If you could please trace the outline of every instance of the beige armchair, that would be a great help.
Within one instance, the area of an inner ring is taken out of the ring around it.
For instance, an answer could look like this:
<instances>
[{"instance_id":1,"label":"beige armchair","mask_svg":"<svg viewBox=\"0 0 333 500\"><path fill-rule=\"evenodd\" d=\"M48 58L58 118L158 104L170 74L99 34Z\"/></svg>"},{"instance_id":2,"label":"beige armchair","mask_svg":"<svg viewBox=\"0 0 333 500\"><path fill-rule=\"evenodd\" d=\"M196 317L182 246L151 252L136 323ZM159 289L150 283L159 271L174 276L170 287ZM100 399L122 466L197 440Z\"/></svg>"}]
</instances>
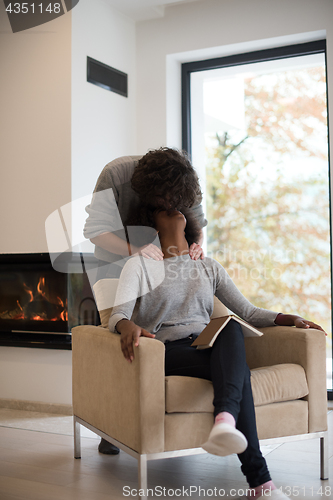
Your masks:
<instances>
[{"instance_id":1,"label":"beige armchair","mask_svg":"<svg viewBox=\"0 0 333 500\"><path fill-rule=\"evenodd\" d=\"M138 459L139 489L147 489L147 461L156 459L205 453L200 445L206 441L213 424L213 389L210 381L195 378L164 375L164 344L155 339L141 338L139 347L135 349L135 359L131 365L123 357L120 346L120 336L109 332L106 325L111 310L101 310L102 326L78 326L72 330L73 352L73 401L75 458L80 458L80 425L84 426ZM260 444L266 444L303 439L320 438L320 479L328 479L327 409L325 336L322 331L297 329L293 327L270 327L261 329L265 333L261 338L246 338L247 359L252 375L252 383ZM215 298L214 317L226 314L224 306Z\"/></svg>"}]
</instances>

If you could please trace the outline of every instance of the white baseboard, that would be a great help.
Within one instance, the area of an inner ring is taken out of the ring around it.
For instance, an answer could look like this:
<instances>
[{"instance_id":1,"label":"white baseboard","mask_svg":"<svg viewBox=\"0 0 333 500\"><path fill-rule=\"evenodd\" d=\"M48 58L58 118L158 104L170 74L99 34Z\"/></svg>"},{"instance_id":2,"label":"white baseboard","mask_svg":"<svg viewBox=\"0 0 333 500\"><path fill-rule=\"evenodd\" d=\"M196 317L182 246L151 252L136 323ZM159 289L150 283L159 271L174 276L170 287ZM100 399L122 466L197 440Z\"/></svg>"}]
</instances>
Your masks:
<instances>
[{"instance_id":1,"label":"white baseboard","mask_svg":"<svg viewBox=\"0 0 333 500\"><path fill-rule=\"evenodd\" d=\"M0 408L6 408L16 410L21 410L38 412L43 413L49 413L61 415L67 415L71 416L73 413L71 405L65 404L58 404L41 402L29 401L10 399L4 399L0 398Z\"/></svg>"}]
</instances>

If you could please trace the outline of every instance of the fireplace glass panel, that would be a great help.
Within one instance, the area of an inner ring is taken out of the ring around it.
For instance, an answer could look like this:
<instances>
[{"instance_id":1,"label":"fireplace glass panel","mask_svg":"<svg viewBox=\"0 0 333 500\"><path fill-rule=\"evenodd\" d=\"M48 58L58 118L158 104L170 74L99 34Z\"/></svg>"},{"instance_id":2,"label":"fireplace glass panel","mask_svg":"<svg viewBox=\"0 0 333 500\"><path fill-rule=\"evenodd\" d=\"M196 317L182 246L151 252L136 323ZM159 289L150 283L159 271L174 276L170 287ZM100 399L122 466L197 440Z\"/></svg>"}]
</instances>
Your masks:
<instances>
[{"instance_id":1,"label":"fireplace glass panel","mask_svg":"<svg viewBox=\"0 0 333 500\"><path fill-rule=\"evenodd\" d=\"M0 256L0 345L12 345L26 347L64 348L71 349L71 328L81 324L99 324L99 318L87 276L81 265L82 254L69 254L64 256L62 266L63 272L55 271L52 267L49 254L10 254Z\"/></svg>"},{"instance_id":2,"label":"fireplace glass panel","mask_svg":"<svg viewBox=\"0 0 333 500\"><path fill-rule=\"evenodd\" d=\"M21 265L27 269L22 269L18 272L12 271L0 273L0 330L5 331L9 329L13 330L68 332L67 285L67 276L46 269L37 271L32 271L28 269L29 265ZM45 267L44 264L39 267Z\"/></svg>"}]
</instances>

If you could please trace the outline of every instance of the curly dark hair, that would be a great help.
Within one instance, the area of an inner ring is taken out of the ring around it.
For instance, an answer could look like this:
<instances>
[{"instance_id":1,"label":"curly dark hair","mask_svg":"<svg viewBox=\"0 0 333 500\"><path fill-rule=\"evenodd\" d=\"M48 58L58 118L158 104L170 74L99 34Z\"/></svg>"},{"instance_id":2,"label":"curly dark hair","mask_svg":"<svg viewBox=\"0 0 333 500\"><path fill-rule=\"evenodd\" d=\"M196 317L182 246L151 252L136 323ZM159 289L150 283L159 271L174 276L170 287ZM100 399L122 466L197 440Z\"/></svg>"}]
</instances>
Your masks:
<instances>
[{"instance_id":1,"label":"curly dark hair","mask_svg":"<svg viewBox=\"0 0 333 500\"><path fill-rule=\"evenodd\" d=\"M181 209L184 207L191 207L202 200L202 195L199 183L198 177L186 153L171 148L163 147L162 148L150 151L140 159L134 171L131 182L132 188L139 196L143 202L149 201L153 206L157 206L156 197L167 201L171 208Z\"/></svg>"},{"instance_id":2,"label":"curly dark hair","mask_svg":"<svg viewBox=\"0 0 333 500\"><path fill-rule=\"evenodd\" d=\"M144 204L142 203L129 217L124 226L142 226L140 234L136 233L136 241L131 241L131 243L140 246L147 244L152 242L156 235L153 237L151 231L145 231L145 227L150 228L155 228L154 213L156 209L150 205ZM185 229L185 237L190 247L192 243L198 243L201 236L201 228L192 211L186 207L181 210L187 221Z\"/></svg>"}]
</instances>

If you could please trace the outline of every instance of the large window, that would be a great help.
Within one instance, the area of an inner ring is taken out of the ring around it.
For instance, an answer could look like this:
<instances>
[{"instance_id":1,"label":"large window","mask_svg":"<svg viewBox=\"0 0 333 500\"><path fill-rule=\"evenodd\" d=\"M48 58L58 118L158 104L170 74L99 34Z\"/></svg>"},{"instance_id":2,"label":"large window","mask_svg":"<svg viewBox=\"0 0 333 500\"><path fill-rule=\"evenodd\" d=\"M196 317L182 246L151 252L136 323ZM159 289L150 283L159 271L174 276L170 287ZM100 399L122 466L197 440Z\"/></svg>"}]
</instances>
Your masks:
<instances>
[{"instance_id":1,"label":"large window","mask_svg":"<svg viewBox=\"0 0 333 500\"><path fill-rule=\"evenodd\" d=\"M257 306L284 312L295 312L322 325L327 332L327 387L332 390L331 264L327 104L325 54L325 41L311 43L208 61L183 64L183 147L191 153L193 163L199 173L204 194L204 204L209 223L206 234L206 253L221 262L245 296Z\"/></svg>"}]
</instances>

